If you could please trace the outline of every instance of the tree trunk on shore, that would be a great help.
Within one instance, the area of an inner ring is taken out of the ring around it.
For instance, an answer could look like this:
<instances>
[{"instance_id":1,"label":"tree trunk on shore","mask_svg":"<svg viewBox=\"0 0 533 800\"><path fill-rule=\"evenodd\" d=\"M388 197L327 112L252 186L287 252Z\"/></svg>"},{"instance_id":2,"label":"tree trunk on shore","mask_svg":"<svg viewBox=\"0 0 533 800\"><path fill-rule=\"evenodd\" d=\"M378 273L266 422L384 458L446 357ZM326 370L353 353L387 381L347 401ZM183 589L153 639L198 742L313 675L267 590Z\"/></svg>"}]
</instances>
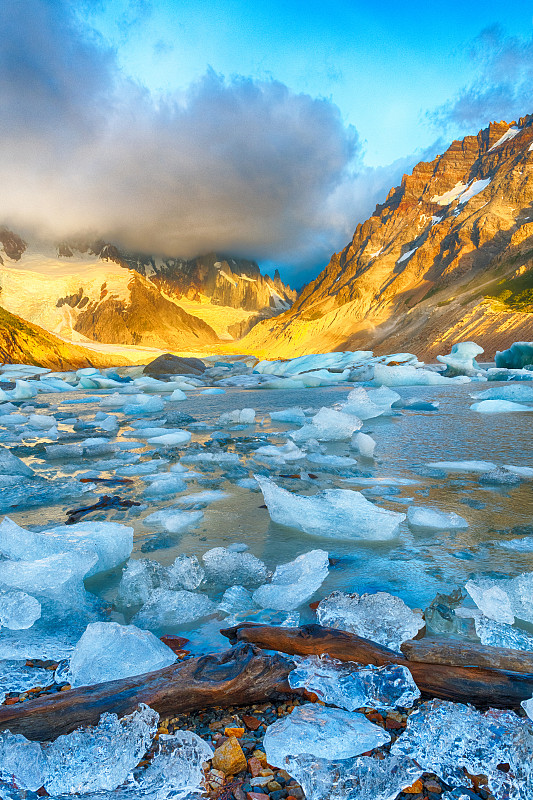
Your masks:
<instances>
[{"instance_id":1,"label":"tree trunk on shore","mask_svg":"<svg viewBox=\"0 0 533 800\"><path fill-rule=\"evenodd\" d=\"M411 660L376 643L347 632L312 624L296 628L284 628L245 623L220 631L233 642L249 642L268 650L275 650L294 655L316 655L327 654L336 659L380 666L389 663L396 663L408 667L422 694L456 702L471 703L482 708L487 707L516 708L520 702L533 696L533 671L528 672L479 666L471 660L476 650L476 645L470 647L469 656L464 655L464 651L469 648L458 643L457 651L463 650L463 660L456 664L434 662ZM493 661L492 666L503 663L500 648L486 648L480 646L477 651L493 650L501 656ZM503 651L516 654L505 663L519 664L521 651ZM409 642L412 653L425 640ZM450 639L446 658L450 660L454 645ZM431 652L431 646L426 646L425 653ZM486 665L487 659L486 653L483 657ZM444 653L441 645L438 652ZM469 661L468 665L463 664L465 659ZM527 657L523 663L528 664Z\"/></svg>"},{"instance_id":2,"label":"tree trunk on shore","mask_svg":"<svg viewBox=\"0 0 533 800\"><path fill-rule=\"evenodd\" d=\"M23 703L0 707L0 730L8 729L15 734L22 734L32 740L45 741L70 732L78 727L96 724L103 712L112 712L121 716L132 712L139 703L145 703L161 714L189 712L214 706L235 706L256 703L292 693L287 678L292 666L288 660L279 655L267 655L251 645L244 644L218 654L202 656L151 673L92 686L82 687L40 697Z\"/></svg>"}]
</instances>

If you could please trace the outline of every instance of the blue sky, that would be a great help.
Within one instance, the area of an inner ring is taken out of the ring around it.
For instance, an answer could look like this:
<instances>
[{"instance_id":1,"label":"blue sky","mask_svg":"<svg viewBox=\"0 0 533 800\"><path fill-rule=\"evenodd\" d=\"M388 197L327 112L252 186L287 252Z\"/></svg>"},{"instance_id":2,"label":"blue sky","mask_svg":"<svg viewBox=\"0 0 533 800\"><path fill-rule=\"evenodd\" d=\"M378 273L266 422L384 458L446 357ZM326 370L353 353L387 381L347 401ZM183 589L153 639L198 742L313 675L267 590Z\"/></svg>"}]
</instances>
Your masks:
<instances>
[{"instance_id":1,"label":"blue sky","mask_svg":"<svg viewBox=\"0 0 533 800\"><path fill-rule=\"evenodd\" d=\"M54 240L83 235L106 239L130 250L187 258L211 251L255 259L297 286L311 278L349 241L355 228L419 160L433 158L455 138L474 133L494 119L510 121L533 111L533 9L525 2L372 3L270 0L210 2L195 0L9 0L0 14L0 167L2 178L0 221L25 234Z\"/></svg>"},{"instance_id":2,"label":"blue sky","mask_svg":"<svg viewBox=\"0 0 533 800\"><path fill-rule=\"evenodd\" d=\"M88 18L117 50L122 68L156 93L183 90L209 67L226 76L237 74L262 79L275 78L293 90L331 99L339 107L345 123L355 125L364 143L366 165L370 166L386 165L421 148L429 147L437 136L425 114L455 97L476 75L480 66L472 56L472 44L483 30L499 23L508 35L530 36L532 32L533 5L525 2L410 2L310 2L274 0L209 2L203 0L138 2L116 0L101 3ZM461 135L465 131L456 126L451 135Z\"/></svg>"}]
</instances>

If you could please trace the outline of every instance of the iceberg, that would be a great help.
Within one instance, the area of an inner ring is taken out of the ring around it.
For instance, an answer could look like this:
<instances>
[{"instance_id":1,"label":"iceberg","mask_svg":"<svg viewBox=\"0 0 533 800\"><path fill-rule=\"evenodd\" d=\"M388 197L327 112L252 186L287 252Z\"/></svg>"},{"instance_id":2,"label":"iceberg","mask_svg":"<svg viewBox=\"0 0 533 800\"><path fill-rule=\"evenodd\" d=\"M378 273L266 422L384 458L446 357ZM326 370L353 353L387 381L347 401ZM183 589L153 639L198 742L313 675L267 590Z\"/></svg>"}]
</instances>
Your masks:
<instances>
[{"instance_id":1,"label":"iceberg","mask_svg":"<svg viewBox=\"0 0 533 800\"><path fill-rule=\"evenodd\" d=\"M116 714L106 713L101 716L97 726L79 729L70 734L59 736L55 741L41 745L45 763L44 771L45 775L44 786L49 794L83 794L94 791L111 791L124 783L149 747L156 733L159 715L146 705L141 705L135 712L119 720Z\"/></svg>"},{"instance_id":2,"label":"iceberg","mask_svg":"<svg viewBox=\"0 0 533 800\"><path fill-rule=\"evenodd\" d=\"M198 588L204 578L205 573L201 567L196 556L187 556L182 554L175 559L174 563L167 567L149 559L130 560L124 571L118 588L117 603L120 607L127 608L142 605L148 601L154 590L159 588L172 589L185 589L191 591Z\"/></svg>"},{"instance_id":3,"label":"iceberg","mask_svg":"<svg viewBox=\"0 0 533 800\"><path fill-rule=\"evenodd\" d=\"M480 579L476 581L470 580L466 583L465 587L468 593L472 598L476 605L483 613L487 617L497 622L513 624L515 619L510 599L504 588L497 585L490 579Z\"/></svg>"},{"instance_id":4,"label":"iceberg","mask_svg":"<svg viewBox=\"0 0 533 800\"><path fill-rule=\"evenodd\" d=\"M390 741L390 735L380 727L368 721L363 714L325 707L315 704L305 704L294 708L290 715L268 726L264 736L263 745L268 763L275 767L285 767L286 759L303 754L332 760L350 758L371 750Z\"/></svg>"},{"instance_id":5,"label":"iceberg","mask_svg":"<svg viewBox=\"0 0 533 800\"><path fill-rule=\"evenodd\" d=\"M420 696L420 692L408 668L398 664L389 664L379 667L370 665L366 666L350 662L341 662L326 655L318 657L293 658L297 666L289 675L290 688L303 688L316 694L323 702L351 711L365 707L390 710L400 707L405 708L411 707Z\"/></svg>"},{"instance_id":6,"label":"iceberg","mask_svg":"<svg viewBox=\"0 0 533 800\"><path fill-rule=\"evenodd\" d=\"M374 456L374 452L376 445L375 440L370 436L361 432L357 432L352 436L351 443L351 447L357 450L362 457L372 459Z\"/></svg>"},{"instance_id":7,"label":"iceberg","mask_svg":"<svg viewBox=\"0 0 533 800\"><path fill-rule=\"evenodd\" d=\"M377 417L383 414L386 409L389 408L392 403L387 406L379 405L374 402L363 387L355 387L349 394L345 403L340 406L344 413L351 414L363 421Z\"/></svg>"},{"instance_id":8,"label":"iceberg","mask_svg":"<svg viewBox=\"0 0 533 800\"><path fill-rule=\"evenodd\" d=\"M252 598L257 605L266 608L283 611L292 611L310 599L320 587L328 575L329 560L328 553L322 550L313 550L299 556L293 561L286 564L277 566L270 583L260 587L253 593Z\"/></svg>"},{"instance_id":9,"label":"iceberg","mask_svg":"<svg viewBox=\"0 0 533 800\"><path fill-rule=\"evenodd\" d=\"M212 759L214 750L194 732L186 730L178 730L171 735L161 734L158 739L158 747L152 760L146 769L141 772L132 787L132 800L142 797L152 800L187 800L201 790L204 776L202 767L204 763ZM124 800L130 800L127 796Z\"/></svg>"},{"instance_id":10,"label":"iceberg","mask_svg":"<svg viewBox=\"0 0 533 800\"><path fill-rule=\"evenodd\" d=\"M453 345L450 354L446 356L438 355L437 360L447 366L445 375L449 377L451 376L464 375L471 377L483 373L483 371L476 362L475 357L484 353L484 349L473 342L461 342Z\"/></svg>"},{"instance_id":11,"label":"iceberg","mask_svg":"<svg viewBox=\"0 0 533 800\"><path fill-rule=\"evenodd\" d=\"M386 540L395 537L398 533L399 524L405 519L407 515L378 507L366 499L360 492L341 489L324 490L313 496L297 495L280 488L271 479L258 475L254 475L262 491L271 519L276 523L297 529L309 534L328 538Z\"/></svg>"},{"instance_id":12,"label":"iceberg","mask_svg":"<svg viewBox=\"0 0 533 800\"><path fill-rule=\"evenodd\" d=\"M0 591L0 629L3 627L13 630L22 630L30 628L41 616L41 604L37 599L30 595L20 591Z\"/></svg>"},{"instance_id":13,"label":"iceberg","mask_svg":"<svg viewBox=\"0 0 533 800\"><path fill-rule=\"evenodd\" d=\"M216 547L206 552L202 557L206 578L209 581L227 586L238 584L246 586L256 586L265 582L268 574L265 564L250 553L244 552L235 552L225 547Z\"/></svg>"},{"instance_id":14,"label":"iceberg","mask_svg":"<svg viewBox=\"0 0 533 800\"><path fill-rule=\"evenodd\" d=\"M0 553L10 559L25 561L33 561L62 554L80 552L93 552L97 557L94 564L87 573L87 577L109 570L117 566L128 558L133 548L133 528L112 522L97 522L83 521L70 526L57 526L38 533L27 530L19 526L6 516L0 524ZM0 569L4 565L0 561Z\"/></svg>"},{"instance_id":15,"label":"iceberg","mask_svg":"<svg viewBox=\"0 0 533 800\"><path fill-rule=\"evenodd\" d=\"M533 342L514 342L509 349L502 351L496 351L495 358L495 363L497 368L517 369L521 369L529 365L533 364Z\"/></svg>"},{"instance_id":16,"label":"iceberg","mask_svg":"<svg viewBox=\"0 0 533 800\"><path fill-rule=\"evenodd\" d=\"M147 601L132 619L132 623L142 628L153 629L172 629L183 624L189 623L210 615L216 611L216 605L206 595L185 590L176 591L164 588L157 588L151 594Z\"/></svg>"},{"instance_id":17,"label":"iceberg","mask_svg":"<svg viewBox=\"0 0 533 800\"><path fill-rule=\"evenodd\" d=\"M10 783L14 781L19 789L36 791L43 786L45 770L45 763L40 744L36 742L31 742L21 735L14 735L9 730L0 732L0 779Z\"/></svg>"},{"instance_id":18,"label":"iceberg","mask_svg":"<svg viewBox=\"0 0 533 800\"><path fill-rule=\"evenodd\" d=\"M501 400L495 399L493 400L485 400L475 403L470 406L470 410L480 413L489 414L503 413L524 412L533 411L533 407L507 400Z\"/></svg>"},{"instance_id":19,"label":"iceberg","mask_svg":"<svg viewBox=\"0 0 533 800\"><path fill-rule=\"evenodd\" d=\"M188 443L191 439L191 433L184 430L175 430L175 431L152 437L147 439L147 443L158 446L170 447L179 446Z\"/></svg>"},{"instance_id":20,"label":"iceberg","mask_svg":"<svg viewBox=\"0 0 533 800\"><path fill-rule=\"evenodd\" d=\"M72 687L88 686L138 675L165 668L176 661L175 653L149 631L141 630L133 625L125 626L115 622L96 622L88 625L71 656L68 679Z\"/></svg>"},{"instance_id":21,"label":"iceberg","mask_svg":"<svg viewBox=\"0 0 533 800\"><path fill-rule=\"evenodd\" d=\"M378 758L364 756L338 761L316 758L309 755L301 755L288 759L287 771L301 785L307 800L395 800L403 790L411 787L424 772L412 761L401 757L389 756ZM453 800L462 800L462 798L453 798ZM465 796L463 800L471 800Z\"/></svg>"},{"instance_id":22,"label":"iceberg","mask_svg":"<svg viewBox=\"0 0 533 800\"><path fill-rule=\"evenodd\" d=\"M166 531L170 533L177 533L199 522L204 516L202 511L194 511L190 512L172 508L166 508L153 513L144 518L143 524L148 525L156 525L160 526Z\"/></svg>"},{"instance_id":23,"label":"iceberg","mask_svg":"<svg viewBox=\"0 0 533 800\"><path fill-rule=\"evenodd\" d=\"M533 751L533 732L529 720L518 717L514 712L491 709L484 714L467 705L438 700L425 703L409 716L405 732L396 740L391 749L391 754L415 760L424 771L436 774L450 786L465 786L465 771L471 775L486 775L488 779L488 788L497 800L507 800L512 797L521 800L533 796L533 771L531 765L531 755ZM506 765L505 770L500 769L502 764Z\"/></svg>"},{"instance_id":24,"label":"iceberg","mask_svg":"<svg viewBox=\"0 0 533 800\"><path fill-rule=\"evenodd\" d=\"M8 448L0 445L0 475L18 475L31 478L35 475L34 471L21 460L10 452Z\"/></svg>"},{"instance_id":25,"label":"iceberg","mask_svg":"<svg viewBox=\"0 0 533 800\"><path fill-rule=\"evenodd\" d=\"M427 385L443 385L470 382L470 378L466 376L446 377L437 372L419 368L410 365L404 366L388 366L381 364L374 365L374 375L373 382L376 386L399 387L404 386Z\"/></svg>"},{"instance_id":26,"label":"iceberg","mask_svg":"<svg viewBox=\"0 0 533 800\"><path fill-rule=\"evenodd\" d=\"M342 441L350 438L354 432L360 429L362 425L362 421L355 416L331 409L332 408L323 407L313 416L310 424L306 424L300 429L290 432L290 437L297 443L315 439L319 441Z\"/></svg>"},{"instance_id":27,"label":"iceberg","mask_svg":"<svg viewBox=\"0 0 533 800\"><path fill-rule=\"evenodd\" d=\"M220 425L243 424L248 425L254 424L255 420L255 410L250 408L246 408L241 410L235 410L230 412L226 412L221 415L218 421L219 426Z\"/></svg>"},{"instance_id":28,"label":"iceberg","mask_svg":"<svg viewBox=\"0 0 533 800\"><path fill-rule=\"evenodd\" d=\"M304 425L306 421L306 416L304 410L299 407L293 407L282 410L270 412L270 417L272 421L278 422L291 423L300 425Z\"/></svg>"},{"instance_id":29,"label":"iceberg","mask_svg":"<svg viewBox=\"0 0 533 800\"><path fill-rule=\"evenodd\" d=\"M475 615L474 620L476 633L482 644L489 646L528 651L533 651L533 636L508 624L495 621L479 613L474 612Z\"/></svg>"},{"instance_id":30,"label":"iceberg","mask_svg":"<svg viewBox=\"0 0 533 800\"><path fill-rule=\"evenodd\" d=\"M495 387L470 396L477 401L490 400L502 400L523 403L533 402L533 388L522 384L511 384L503 386Z\"/></svg>"},{"instance_id":31,"label":"iceberg","mask_svg":"<svg viewBox=\"0 0 533 800\"><path fill-rule=\"evenodd\" d=\"M334 592L320 602L317 611L318 620L321 625L351 632L363 638L373 640L399 653L401 643L415 637L419 630L424 627L424 620L421 613L412 611L400 598L385 592L359 595L355 593Z\"/></svg>"},{"instance_id":32,"label":"iceberg","mask_svg":"<svg viewBox=\"0 0 533 800\"><path fill-rule=\"evenodd\" d=\"M435 508L409 506L407 513L407 518L409 526L415 528L419 528L441 530L464 530L468 528L468 523L465 519L454 512L444 512Z\"/></svg>"}]
</instances>

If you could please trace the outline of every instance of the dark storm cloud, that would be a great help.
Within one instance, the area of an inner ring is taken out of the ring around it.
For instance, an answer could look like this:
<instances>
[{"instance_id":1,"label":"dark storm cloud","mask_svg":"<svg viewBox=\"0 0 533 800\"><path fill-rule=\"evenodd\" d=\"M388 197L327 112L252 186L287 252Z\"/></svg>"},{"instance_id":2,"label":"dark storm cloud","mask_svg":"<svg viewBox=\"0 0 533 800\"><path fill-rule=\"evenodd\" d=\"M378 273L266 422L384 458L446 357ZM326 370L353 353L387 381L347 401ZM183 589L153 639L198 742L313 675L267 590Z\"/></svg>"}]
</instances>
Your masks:
<instances>
[{"instance_id":1,"label":"dark storm cloud","mask_svg":"<svg viewBox=\"0 0 533 800\"><path fill-rule=\"evenodd\" d=\"M430 117L439 125L450 126L469 131L485 126L491 120L501 120L512 121L533 111L533 38L523 38L512 36L506 36L500 26L494 26L484 30L473 44L470 55L478 74L474 82L464 88L454 100L438 108Z\"/></svg>"},{"instance_id":2,"label":"dark storm cloud","mask_svg":"<svg viewBox=\"0 0 533 800\"><path fill-rule=\"evenodd\" d=\"M4 6L0 30L0 136L1 168L0 221L55 238L90 231L131 248L163 254L190 256L211 250L303 263L320 249L339 249L353 229L357 203L372 207L375 198L361 186L356 199L350 188L360 149L355 129L345 127L338 110L331 102L293 93L279 82L259 82L239 76L228 81L211 71L179 96L157 99L120 73L113 52L71 15L69 6L57 0L13 0Z\"/></svg>"}]
</instances>

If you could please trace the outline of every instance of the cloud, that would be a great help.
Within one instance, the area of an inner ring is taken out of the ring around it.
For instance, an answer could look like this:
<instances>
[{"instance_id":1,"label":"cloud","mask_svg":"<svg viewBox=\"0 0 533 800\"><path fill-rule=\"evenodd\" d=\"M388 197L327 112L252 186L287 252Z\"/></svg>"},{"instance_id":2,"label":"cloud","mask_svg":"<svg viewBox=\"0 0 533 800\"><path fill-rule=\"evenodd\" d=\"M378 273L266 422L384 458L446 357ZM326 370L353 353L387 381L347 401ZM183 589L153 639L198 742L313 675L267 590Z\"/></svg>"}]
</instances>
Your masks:
<instances>
[{"instance_id":1,"label":"cloud","mask_svg":"<svg viewBox=\"0 0 533 800\"><path fill-rule=\"evenodd\" d=\"M260 82L243 76L227 80L210 70L182 94L158 99L119 72L114 52L72 15L69 5L59 0L14 0L6 5L0 24L0 164L0 221L20 230L37 230L39 235L57 239L89 231L134 250L189 257L212 250L257 258L299 263L312 260L327 247L329 252L345 243L346 230L353 231L357 201L340 202L342 191L360 163L361 149L355 129L345 126L338 108L329 101L295 93L277 81Z\"/></svg>"},{"instance_id":2,"label":"cloud","mask_svg":"<svg viewBox=\"0 0 533 800\"><path fill-rule=\"evenodd\" d=\"M491 120L505 120L510 122L533 111L533 38L524 38L506 35L500 26L496 25L482 31L472 45L470 56L477 70L477 78L467 86L451 101L439 107L428 115L436 125L455 128L460 131L471 131L484 126Z\"/></svg>"}]
</instances>

